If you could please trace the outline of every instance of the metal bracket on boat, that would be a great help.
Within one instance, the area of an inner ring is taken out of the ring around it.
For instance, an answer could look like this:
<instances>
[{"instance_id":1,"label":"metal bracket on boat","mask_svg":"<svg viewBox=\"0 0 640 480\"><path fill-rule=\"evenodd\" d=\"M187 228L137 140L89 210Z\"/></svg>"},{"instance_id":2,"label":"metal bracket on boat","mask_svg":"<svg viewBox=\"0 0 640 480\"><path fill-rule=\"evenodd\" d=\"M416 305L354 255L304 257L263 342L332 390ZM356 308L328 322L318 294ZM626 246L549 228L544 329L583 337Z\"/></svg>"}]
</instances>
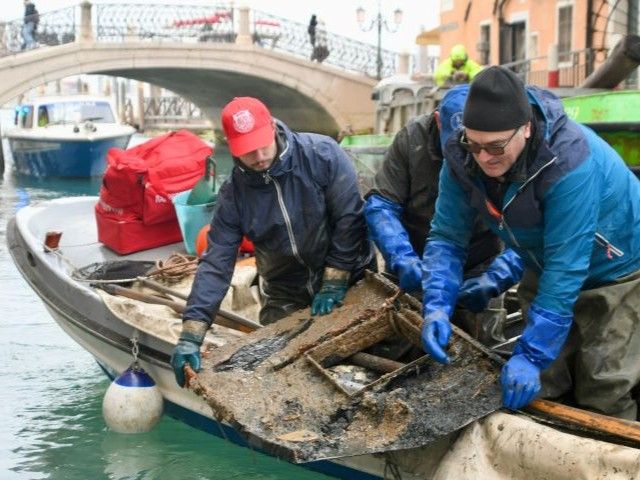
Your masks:
<instances>
[{"instance_id":1,"label":"metal bracket on boat","mask_svg":"<svg viewBox=\"0 0 640 480\"><path fill-rule=\"evenodd\" d=\"M131 339L132 345L132 347L131 352L134 360L132 364L133 371L134 370L139 370L140 368L138 359L139 353L138 335L138 331L135 331Z\"/></svg>"}]
</instances>

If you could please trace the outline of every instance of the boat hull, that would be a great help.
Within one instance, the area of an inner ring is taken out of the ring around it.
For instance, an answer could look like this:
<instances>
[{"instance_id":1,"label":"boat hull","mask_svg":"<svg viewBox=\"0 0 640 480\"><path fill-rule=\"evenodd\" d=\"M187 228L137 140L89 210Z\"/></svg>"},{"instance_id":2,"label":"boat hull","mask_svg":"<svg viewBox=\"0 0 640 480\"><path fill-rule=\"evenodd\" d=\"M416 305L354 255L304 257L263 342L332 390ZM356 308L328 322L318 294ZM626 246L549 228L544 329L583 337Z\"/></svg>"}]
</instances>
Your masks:
<instances>
[{"instance_id":1,"label":"boat hull","mask_svg":"<svg viewBox=\"0 0 640 480\"><path fill-rule=\"evenodd\" d=\"M250 445L243 436L229 425L216 420L210 407L203 399L188 389L179 388L175 381L173 370L169 363L173 345L140 331L125 323L112 313L93 289L70 278L57 257L43 252L40 239L21 234L20 225L27 230L35 224L43 232L55 228L64 231L63 237L75 237L81 230L86 243L96 245L97 235L90 211L97 197L82 197L80 209L73 199L55 200L47 204L58 203L66 213L64 223L56 223L55 215L49 215L44 204L27 208L42 211L20 221L15 217L7 224L7 243L15 265L45 306L55 321L72 339L93 356L107 375L113 380L133 362L132 339L137 336L139 348L139 363L155 381L165 400L165 413L189 425L237 444L259 450L255 445ZM382 456L364 455L349 458L309 462L302 467L340 478L358 480L383 479L386 461ZM67 249L73 264L87 264L91 261L106 261L116 259L116 255L104 248L84 246ZM180 247L176 244L119 258L141 260L165 257ZM409 480L419 478L407 473L402 473ZM84 224L83 218L89 218ZM41 224L46 220L49 224Z\"/></svg>"},{"instance_id":2,"label":"boat hull","mask_svg":"<svg viewBox=\"0 0 640 480\"><path fill-rule=\"evenodd\" d=\"M626 90L622 91L609 91L563 98L562 102L569 118L588 126L612 146L629 166L638 174L640 167L640 93L636 90Z\"/></svg>"},{"instance_id":3,"label":"boat hull","mask_svg":"<svg viewBox=\"0 0 640 480\"><path fill-rule=\"evenodd\" d=\"M152 356L140 355L139 364L155 381L165 400L165 414L200 430L241 446L259 450L247 442L236 430L226 423L217 421L212 415L209 405L202 399L189 390L178 388L175 382L174 373L167 361L160 361ZM113 380L129 367L133 360L132 354L128 346L110 340L87 328L54 306L45 304L49 312L61 328L77 343L87 351L92 354L106 375ZM351 460L325 461L311 462L304 465L305 468L343 479L356 480L377 480L383 478L374 472L375 468L369 472L351 467L349 463L379 463L371 456L367 459L355 457Z\"/></svg>"},{"instance_id":4,"label":"boat hull","mask_svg":"<svg viewBox=\"0 0 640 480\"><path fill-rule=\"evenodd\" d=\"M94 140L82 140L56 139L13 137L8 138L13 160L14 171L19 174L40 177L90 177L102 175L106 169L107 161L107 153L110 148L126 148L132 135L128 133L117 136Z\"/></svg>"}]
</instances>

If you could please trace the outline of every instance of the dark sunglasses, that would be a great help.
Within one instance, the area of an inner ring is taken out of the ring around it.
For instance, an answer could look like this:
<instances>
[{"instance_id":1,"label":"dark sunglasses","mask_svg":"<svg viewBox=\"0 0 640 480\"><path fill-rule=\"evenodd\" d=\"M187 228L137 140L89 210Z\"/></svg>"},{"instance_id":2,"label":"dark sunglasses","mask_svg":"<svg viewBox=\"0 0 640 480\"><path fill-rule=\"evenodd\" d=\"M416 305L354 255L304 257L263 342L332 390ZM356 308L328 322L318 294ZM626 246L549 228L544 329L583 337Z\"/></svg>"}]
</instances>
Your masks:
<instances>
[{"instance_id":1,"label":"dark sunglasses","mask_svg":"<svg viewBox=\"0 0 640 480\"><path fill-rule=\"evenodd\" d=\"M460 146L469 152L474 154L478 154L484 149L488 154L496 156L505 154L505 149L510 142L515 136L517 134L521 127L518 127L510 137L503 143L499 145L491 144L482 144L471 142L466 141L466 133L462 135L461 139L459 141Z\"/></svg>"}]
</instances>

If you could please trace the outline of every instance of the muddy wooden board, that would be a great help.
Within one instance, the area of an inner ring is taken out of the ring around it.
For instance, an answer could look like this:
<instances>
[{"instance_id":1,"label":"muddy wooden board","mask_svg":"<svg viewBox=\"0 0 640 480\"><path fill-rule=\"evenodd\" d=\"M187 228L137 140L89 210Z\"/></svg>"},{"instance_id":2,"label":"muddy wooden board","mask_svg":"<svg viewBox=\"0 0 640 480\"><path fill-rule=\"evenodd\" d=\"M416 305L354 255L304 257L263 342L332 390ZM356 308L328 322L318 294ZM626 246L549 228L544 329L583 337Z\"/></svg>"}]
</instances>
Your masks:
<instances>
[{"instance_id":1,"label":"muddy wooden board","mask_svg":"<svg viewBox=\"0 0 640 480\"><path fill-rule=\"evenodd\" d=\"M189 386L210 404L217 418L229 423L247 438L250 444L276 456L295 462L304 462L423 446L500 408L501 396L498 384L500 361L456 328L449 347L450 365L441 365L421 352L419 335L421 323L419 302L405 295L399 297L393 285L376 275L369 276L350 290L343 306L327 316L310 318L309 310L303 310L221 348L211 348L203 356L202 369ZM393 358L391 371L378 372L352 364L351 356L362 351L376 354L392 352L403 350L401 358Z\"/></svg>"}]
</instances>

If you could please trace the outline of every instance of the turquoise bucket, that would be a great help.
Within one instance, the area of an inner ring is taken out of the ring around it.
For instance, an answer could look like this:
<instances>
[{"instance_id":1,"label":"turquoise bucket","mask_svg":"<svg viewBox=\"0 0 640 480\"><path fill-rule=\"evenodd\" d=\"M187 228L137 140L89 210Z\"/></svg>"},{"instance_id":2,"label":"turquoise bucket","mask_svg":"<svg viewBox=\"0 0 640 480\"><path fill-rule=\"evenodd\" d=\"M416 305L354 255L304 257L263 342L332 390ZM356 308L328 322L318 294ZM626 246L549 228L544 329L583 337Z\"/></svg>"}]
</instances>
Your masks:
<instances>
[{"instance_id":1,"label":"turquoise bucket","mask_svg":"<svg viewBox=\"0 0 640 480\"><path fill-rule=\"evenodd\" d=\"M195 246L197 235L204 226L210 224L213 217L213 212L215 205L215 201L206 204L190 205L186 203L191 190L187 190L176 195L172 199L176 212L179 225L182 235L185 248L188 254L193 255L196 253Z\"/></svg>"}]
</instances>

